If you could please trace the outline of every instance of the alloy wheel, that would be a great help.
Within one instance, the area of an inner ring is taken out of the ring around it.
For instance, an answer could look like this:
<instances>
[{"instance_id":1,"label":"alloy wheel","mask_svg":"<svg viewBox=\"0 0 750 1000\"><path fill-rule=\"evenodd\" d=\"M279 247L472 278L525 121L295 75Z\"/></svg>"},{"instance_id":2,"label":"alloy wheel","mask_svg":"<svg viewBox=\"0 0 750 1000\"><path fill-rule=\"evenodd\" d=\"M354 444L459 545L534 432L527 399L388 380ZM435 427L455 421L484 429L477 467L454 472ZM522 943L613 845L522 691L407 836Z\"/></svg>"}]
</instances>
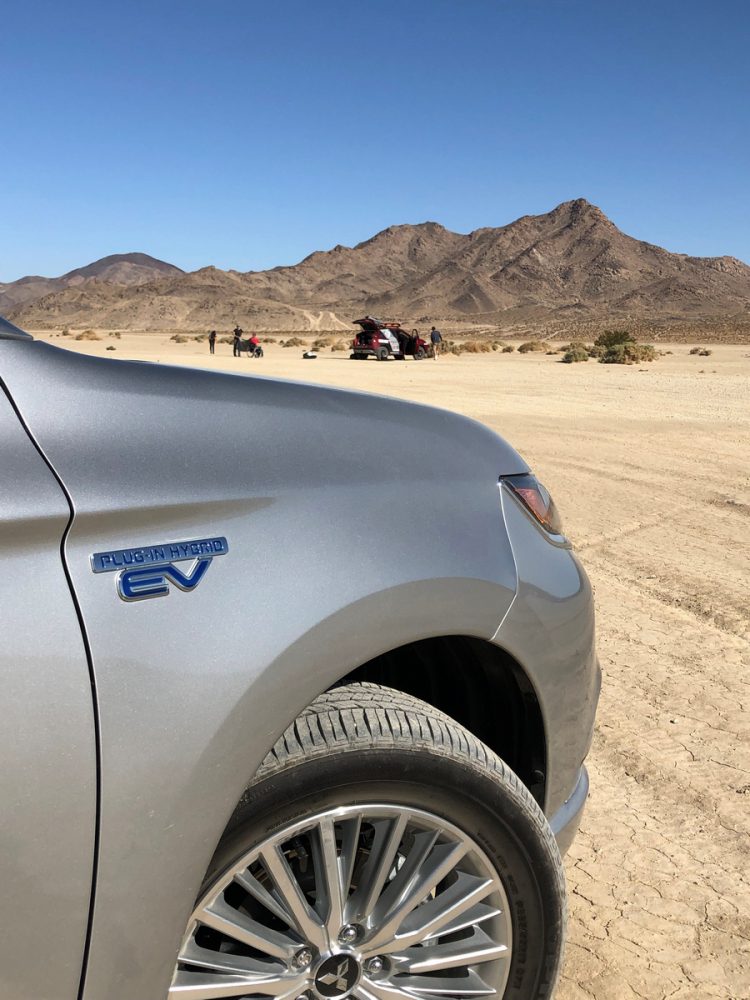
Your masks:
<instances>
[{"instance_id":1,"label":"alloy wheel","mask_svg":"<svg viewBox=\"0 0 750 1000\"><path fill-rule=\"evenodd\" d=\"M420 810L385 803L327 810L281 829L238 859L203 895L191 916L169 993L170 1000L240 1000L271 997L292 1000L432 1000L502 996L508 977L512 948L512 929L507 898L499 877L485 853L470 836L442 818Z\"/></svg>"}]
</instances>

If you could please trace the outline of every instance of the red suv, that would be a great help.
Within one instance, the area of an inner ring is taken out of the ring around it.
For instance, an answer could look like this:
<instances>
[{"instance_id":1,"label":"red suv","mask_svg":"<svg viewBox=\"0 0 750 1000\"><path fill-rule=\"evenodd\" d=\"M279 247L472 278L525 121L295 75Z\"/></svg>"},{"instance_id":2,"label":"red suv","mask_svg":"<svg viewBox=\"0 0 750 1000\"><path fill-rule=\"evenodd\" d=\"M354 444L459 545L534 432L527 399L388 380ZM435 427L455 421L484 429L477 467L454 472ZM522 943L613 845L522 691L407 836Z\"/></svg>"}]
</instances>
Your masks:
<instances>
[{"instance_id":1,"label":"red suv","mask_svg":"<svg viewBox=\"0 0 750 1000\"><path fill-rule=\"evenodd\" d=\"M390 356L403 361L407 355L412 355L416 361L428 355L428 343L420 338L416 330L410 334L402 328L400 323L392 321L382 321L370 316L352 322L361 327L353 341L351 359L359 359L366 360L373 355L378 361L385 361Z\"/></svg>"}]
</instances>

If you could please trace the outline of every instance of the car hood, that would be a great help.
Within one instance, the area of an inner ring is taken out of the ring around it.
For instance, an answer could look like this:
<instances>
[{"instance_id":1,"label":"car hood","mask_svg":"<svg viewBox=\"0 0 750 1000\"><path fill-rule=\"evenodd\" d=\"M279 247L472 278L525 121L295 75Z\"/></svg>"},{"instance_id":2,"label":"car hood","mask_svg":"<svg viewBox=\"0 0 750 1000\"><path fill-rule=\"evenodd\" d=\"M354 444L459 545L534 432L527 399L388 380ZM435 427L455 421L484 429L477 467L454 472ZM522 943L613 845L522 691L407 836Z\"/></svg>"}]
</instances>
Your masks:
<instances>
[{"instance_id":1,"label":"car hood","mask_svg":"<svg viewBox=\"0 0 750 1000\"><path fill-rule=\"evenodd\" d=\"M39 341L8 341L0 344L0 375L27 425L66 486L90 504L110 507L127 502L131 491L141 497L152 488L165 502L246 495L254 481L269 489L329 486L339 482L421 481L428 489L430 481L467 480L496 481L498 476L529 471L525 462L508 443L480 423L444 410L368 394L287 381L136 362L117 361L76 354Z\"/></svg>"}]
</instances>

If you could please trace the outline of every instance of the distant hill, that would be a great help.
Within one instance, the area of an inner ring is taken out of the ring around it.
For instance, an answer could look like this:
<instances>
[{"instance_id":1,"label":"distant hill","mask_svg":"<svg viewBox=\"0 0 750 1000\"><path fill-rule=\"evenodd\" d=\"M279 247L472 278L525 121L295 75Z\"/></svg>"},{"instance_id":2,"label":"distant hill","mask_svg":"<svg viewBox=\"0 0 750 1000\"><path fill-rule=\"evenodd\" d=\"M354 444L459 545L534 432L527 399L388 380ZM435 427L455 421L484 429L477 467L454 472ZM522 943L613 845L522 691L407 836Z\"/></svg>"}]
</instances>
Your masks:
<instances>
[{"instance_id":1,"label":"distant hill","mask_svg":"<svg viewBox=\"0 0 750 1000\"><path fill-rule=\"evenodd\" d=\"M180 268L142 253L136 253L110 255L80 268L75 269L57 278L47 278L39 276L27 276L10 283L0 283L0 314L5 314L22 306L31 304L48 295L56 293L70 287L77 287L88 282L101 282L129 286L150 282L167 275L184 274Z\"/></svg>"},{"instance_id":2,"label":"distant hill","mask_svg":"<svg viewBox=\"0 0 750 1000\"><path fill-rule=\"evenodd\" d=\"M579 198L540 216L525 216L503 227L478 229L466 235L452 232L435 222L390 227L358 245L313 253L296 265L246 273L206 268L188 274L144 256L159 271L136 281L117 277L119 266L138 267L135 255L107 259L56 280L66 284L41 294L18 300L9 317L18 324L39 328L62 325L141 329L224 327L237 323L262 329L328 329L345 325L364 312L398 318L409 324L435 320L507 326L522 322L624 320L660 323L731 319L750 324L750 267L732 257L700 258L674 253L623 234L598 208ZM0 288L0 313L8 287ZM91 275L90 269L102 266L102 273Z\"/></svg>"}]
</instances>

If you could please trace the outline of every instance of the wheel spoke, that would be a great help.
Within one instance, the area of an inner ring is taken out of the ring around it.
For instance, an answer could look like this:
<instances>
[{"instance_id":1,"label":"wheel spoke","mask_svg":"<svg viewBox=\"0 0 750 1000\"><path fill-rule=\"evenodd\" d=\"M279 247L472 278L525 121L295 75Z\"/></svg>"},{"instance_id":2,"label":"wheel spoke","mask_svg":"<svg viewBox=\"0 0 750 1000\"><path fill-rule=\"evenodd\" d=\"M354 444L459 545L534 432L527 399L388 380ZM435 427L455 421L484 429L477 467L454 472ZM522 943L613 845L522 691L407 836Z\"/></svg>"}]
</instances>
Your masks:
<instances>
[{"instance_id":1,"label":"wheel spoke","mask_svg":"<svg viewBox=\"0 0 750 1000\"><path fill-rule=\"evenodd\" d=\"M414 909L406 916L393 940L383 945L380 951L391 951L410 946L441 934L446 935L498 915L500 911L496 907L484 906L478 902L494 891L494 883L491 879L474 876L464 872L458 872L455 883Z\"/></svg>"},{"instance_id":2,"label":"wheel spoke","mask_svg":"<svg viewBox=\"0 0 750 1000\"><path fill-rule=\"evenodd\" d=\"M493 941L482 929L476 928L470 936L462 940L426 947L418 947L406 950L402 953L392 956L398 970L413 973L432 972L447 969L454 969L503 958L510 958L510 950L507 945Z\"/></svg>"},{"instance_id":3,"label":"wheel spoke","mask_svg":"<svg viewBox=\"0 0 750 1000\"><path fill-rule=\"evenodd\" d=\"M178 961L184 965L189 965L224 973L234 973L247 976L252 975L262 979L281 978L287 971L286 964L277 960L265 961L242 954L212 950L200 946L192 936L183 946L180 952Z\"/></svg>"},{"instance_id":4,"label":"wheel spoke","mask_svg":"<svg viewBox=\"0 0 750 1000\"><path fill-rule=\"evenodd\" d=\"M347 819L339 822L342 836L341 852L339 860L341 875L342 897L345 903L348 897L355 864L357 859L362 819L360 814L351 819Z\"/></svg>"},{"instance_id":5,"label":"wheel spoke","mask_svg":"<svg viewBox=\"0 0 750 1000\"><path fill-rule=\"evenodd\" d=\"M321 904L325 906L324 912L319 914L326 922L329 938L334 940L343 924L344 898L344 888L342 884L342 874L338 856L335 826L332 818L327 818L318 825L318 836L315 842L315 865L316 887L319 893L323 889Z\"/></svg>"},{"instance_id":6,"label":"wheel spoke","mask_svg":"<svg viewBox=\"0 0 750 1000\"><path fill-rule=\"evenodd\" d=\"M216 901L198 912L197 919L202 923L245 945L286 962L288 962L298 946L292 939L255 921L230 905L220 896Z\"/></svg>"},{"instance_id":7,"label":"wheel spoke","mask_svg":"<svg viewBox=\"0 0 750 1000\"><path fill-rule=\"evenodd\" d=\"M419 835L404 864L384 892L372 913L372 922L376 929L366 943L368 953L376 951L395 935L405 917L418 907L466 854L466 845L462 843L451 843L434 846L439 833L430 831Z\"/></svg>"},{"instance_id":8,"label":"wheel spoke","mask_svg":"<svg viewBox=\"0 0 750 1000\"><path fill-rule=\"evenodd\" d=\"M248 870L234 874L234 881L257 900L263 906L291 928L296 927L293 917L277 898L262 885Z\"/></svg>"},{"instance_id":9,"label":"wheel spoke","mask_svg":"<svg viewBox=\"0 0 750 1000\"><path fill-rule=\"evenodd\" d=\"M371 851L362 871L358 888L349 900L346 909L346 922L362 923L372 909L381 893L388 877L393 870L399 845L405 831L409 817L408 813L402 811L397 817L380 820L376 820L373 824L375 832Z\"/></svg>"},{"instance_id":10,"label":"wheel spoke","mask_svg":"<svg viewBox=\"0 0 750 1000\"><path fill-rule=\"evenodd\" d=\"M273 880L284 906L292 917L295 926L302 938L315 945L318 949L323 950L326 945L326 935L323 923L308 902L282 851L278 845L274 845L268 850L261 852L261 859L266 869Z\"/></svg>"},{"instance_id":11,"label":"wheel spoke","mask_svg":"<svg viewBox=\"0 0 750 1000\"><path fill-rule=\"evenodd\" d=\"M358 991L371 993L377 1000L399 1000L404 997L408 997L412 1000L416 997L457 997L478 998L495 996L497 992L494 987L490 986L473 970L463 975L455 977L397 976L392 983L367 981L366 986L357 989Z\"/></svg>"},{"instance_id":12,"label":"wheel spoke","mask_svg":"<svg viewBox=\"0 0 750 1000\"><path fill-rule=\"evenodd\" d=\"M239 975L214 974L202 971L198 972L177 970L168 994L170 1000L220 1000L226 999L233 1000L249 994L262 994L282 1000L295 996L302 987L299 979L289 979L261 980Z\"/></svg>"}]
</instances>

